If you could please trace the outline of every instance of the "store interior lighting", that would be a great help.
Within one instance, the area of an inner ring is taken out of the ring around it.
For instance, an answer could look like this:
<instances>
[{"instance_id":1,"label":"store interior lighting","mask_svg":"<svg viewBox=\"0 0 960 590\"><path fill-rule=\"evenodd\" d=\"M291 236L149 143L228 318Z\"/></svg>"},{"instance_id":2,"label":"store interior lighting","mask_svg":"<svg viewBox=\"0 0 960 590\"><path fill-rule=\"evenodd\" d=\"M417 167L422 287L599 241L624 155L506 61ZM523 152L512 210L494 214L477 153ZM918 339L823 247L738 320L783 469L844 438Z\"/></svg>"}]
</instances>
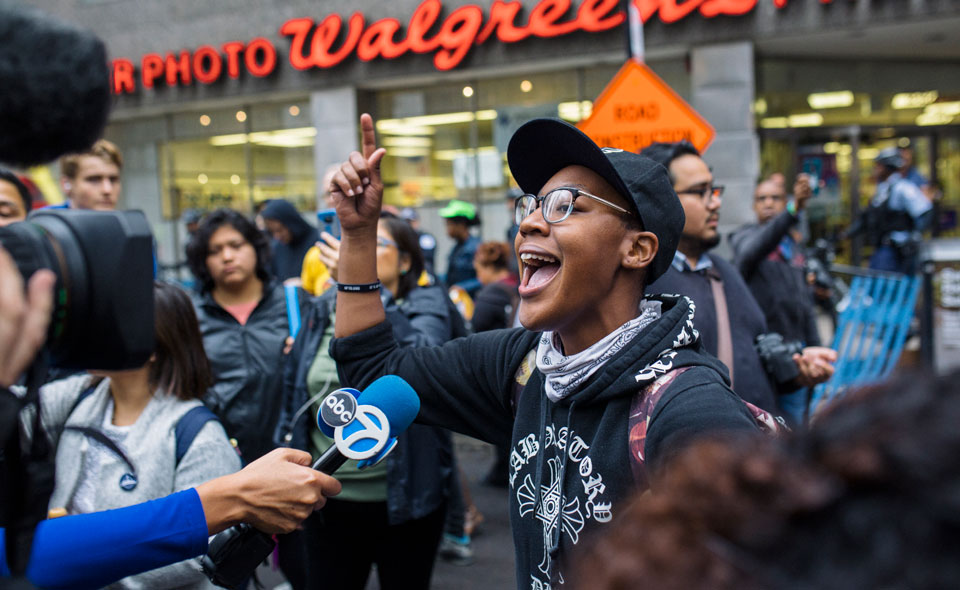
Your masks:
<instances>
[{"instance_id":1,"label":"store interior lighting","mask_svg":"<svg viewBox=\"0 0 960 590\"><path fill-rule=\"evenodd\" d=\"M840 91L808 94L807 101L811 108L816 109L845 108L853 105L855 98L853 92L846 90Z\"/></svg>"},{"instance_id":2,"label":"store interior lighting","mask_svg":"<svg viewBox=\"0 0 960 590\"><path fill-rule=\"evenodd\" d=\"M209 126L211 122L211 118L208 115L204 114L199 117L199 123L203 126Z\"/></svg>"},{"instance_id":3,"label":"store interior lighting","mask_svg":"<svg viewBox=\"0 0 960 590\"><path fill-rule=\"evenodd\" d=\"M405 147L414 147L427 148L432 146L433 141L430 137L408 136L391 136L383 139L382 144L383 146L388 148Z\"/></svg>"},{"instance_id":4,"label":"store interior lighting","mask_svg":"<svg viewBox=\"0 0 960 590\"><path fill-rule=\"evenodd\" d=\"M558 104L558 117L570 122L576 122L589 117L592 113L593 102L589 100L582 101L562 102Z\"/></svg>"},{"instance_id":5,"label":"store interior lighting","mask_svg":"<svg viewBox=\"0 0 960 590\"><path fill-rule=\"evenodd\" d=\"M955 116L938 112L924 112L917 116L915 121L918 126L946 125L952 122Z\"/></svg>"},{"instance_id":6,"label":"store interior lighting","mask_svg":"<svg viewBox=\"0 0 960 590\"><path fill-rule=\"evenodd\" d=\"M288 110L289 114L294 117L299 116L300 112L300 108L296 105L291 105Z\"/></svg>"},{"instance_id":7,"label":"store interior lighting","mask_svg":"<svg viewBox=\"0 0 960 590\"><path fill-rule=\"evenodd\" d=\"M931 114L937 114L945 116L955 116L960 115L960 101L954 101L952 102L942 102L930 104L925 107L924 112Z\"/></svg>"},{"instance_id":8,"label":"store interior lighting","mask_svg":"<svg viewBox=\"0 0 960 590\"><path fill-rule=\"evenodd\" d=\"M754 113L761 116L766 114L768 107L767 102L765 98L759 98L753 103L753 107Z\"/></svg>"},{"instance_id":9,"label":"store interior lighting","mask_svg":"<svg viewBox=\"0 0 960 590\"><path fill-rule=\"evenodd\" d=\"M236 118L237 122L242 122L246 121L247 115L244 110L237 111Z\"/></svg>"},{"instance_id":10,"label":"store interior lighting","mask_svg":"<svg viewBox=\"0 0 960 590\"><path fill-rule=\"evenodd\" d=\"M462 91L463 96L468 98L473 96L474 92L473 88L470 86L465 86Z\"/></svg>"},{"instance_id":11,"label":"store interior lighting","mask_svg":"<svg viewBox=\"0 0 960 590\"><path fill-rule=\"evenodd\" d=\"M787 119L790 127L814 127L822 125L823 121L823 116L818 113L803 113L805 114L790 115Z\"/></svg>"},{"instance_id":12,"label":"store interior lighting","mask_svg":"<svg viewBox=\"0 0 960 590\"><path fill-rule=\"evenodd\" d=\"M382 119L376 122L377 132L393 135L430 135L434 133L433 127L445 125L468 123L473 121L496 120L497 112L492 109L487 110L456 112L431 115L414 116L394 119Z\"/></svg>"},{"instance_id":13,"label":"store interior lighting","mask_svg":"<svg viewBox=\"0 0 960 590\"><path fill-rule=\"evenodd\" d=\"M481 155L486 153L491 154L497 154L499 153L495 146L481 146L475 151L472 149L461 149L439 150L434 152L433 157L438 160L445 160L452 161L462 156L472 157L475 155Z\"/></svg>"},{"instance_id":14,"label":"store interior lighting","mask_svg":"<svg viewBox=\"0 0 960 590\"><path fill-rule=\"evenodd\" d=\"M230 180L231 184L235 185L239 185L241 179L240 179L239 175L234 174L230 176Z\"/></svg>"},{"instance_id":15,"label":"store interior lighting","mask_svg":"<svg viewBox=\"0 0 960 590\"><path fill-rule=\"evenodd\" d=\"M867 147L859 149L858 156L860 160L868 160L873 161L879 154L879 148Z\"/></svg>"},{"instance_id":16,"label":"store interior lighting","mask_svg":"<svg viewBox=\"0 0 960 590\"><path fill-rule=\"evenodd\" d=\"M207 184L208 180L208 176L204 173L200 173L197 178L197 180L199 184L203 185Z\"/></svg>"},{"instance_id":17,"label":"store interior lighting","mask_svg":"<svg viewBox=\"0 0 960 590\"><path fill-rule=\"evenodd\" d=\"M760 124L761 127L770 129L771 128L787 128L789 125L789 121L787 117L769 117L761 119Z\"/></svg>"},{"instance_id":18,"label":"store interior lighting","mask_svg":"<svg viewBox=\"0 0 960 590\"><path fill-rule=\"evenodd\" d=\"M528 80L523 80L520 84L520 88L523 93L529 93L532 89L533 85L531 84L533 83Z\"/></svg>"},{"instance_id":19,"label":"store interior lighting","mask_svg":"<svg viewBox=\"0 0 960 590\"><path fill-rule=\"evenodd\" d=\"M891 101L892 108L898 110L922 108L936 101L939 97L939 93L935 91L900 93L894 95Z\"/></svg>"},{"instance_id":20,"label":"store interior lighting","mask_svg":"<svg viewBox=\"0 0 960 590\"><path fill-rule=\"evenodd\" d=\"M317 132L315 127L304 127L261 132L231 134L209 137L209 144L218 147L240 145L247 143L266 146L291 148L312 146Z\"/></svg>"}]
</instances>

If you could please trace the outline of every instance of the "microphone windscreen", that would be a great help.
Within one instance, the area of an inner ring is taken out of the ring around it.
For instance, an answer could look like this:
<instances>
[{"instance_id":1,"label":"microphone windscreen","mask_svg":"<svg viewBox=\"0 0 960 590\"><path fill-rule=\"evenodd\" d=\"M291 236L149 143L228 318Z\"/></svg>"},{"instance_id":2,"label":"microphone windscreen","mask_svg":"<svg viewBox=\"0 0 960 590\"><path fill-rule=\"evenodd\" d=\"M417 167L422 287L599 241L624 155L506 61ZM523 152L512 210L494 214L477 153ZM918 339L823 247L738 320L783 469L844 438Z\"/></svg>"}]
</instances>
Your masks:
<instances>
[{"instance_id":1,"label":"microphone windscreen","mask_svg":"<svg viewBox=\"0 0 960 590\"><path fill-rule=\"evenodd\" d=\"M110 80L105 46L102 41L92 34L29 9L19 8L0 0L0 131L0 162L22 167L47 163L66 153L85 150L100 137L108 116L110 105Z\"/></svg>"},{"instance_id":2,"label":"microphone windscreen","mask_svg":"<svg viewBox=\"0 0 960 590\"><path fill-rule=\"evenodd\" d=\"M419 413L420 403L419 397L411 386L403 379L394 375L386 375L376 380L362 392L358 399L359 404L373 405L380 409L386 416L390 426L390 436L395 437L407 429Z\"/></svg>"}]
</instances>

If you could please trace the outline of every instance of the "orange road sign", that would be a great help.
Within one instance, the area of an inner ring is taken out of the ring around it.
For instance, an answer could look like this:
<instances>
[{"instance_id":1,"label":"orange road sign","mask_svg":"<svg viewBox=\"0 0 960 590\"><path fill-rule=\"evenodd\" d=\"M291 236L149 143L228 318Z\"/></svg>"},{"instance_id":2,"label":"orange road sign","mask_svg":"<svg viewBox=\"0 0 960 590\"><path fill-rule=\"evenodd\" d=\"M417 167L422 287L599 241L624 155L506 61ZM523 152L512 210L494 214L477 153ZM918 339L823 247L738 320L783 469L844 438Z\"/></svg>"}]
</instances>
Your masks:
<instances>
[{"instance_id":1,"label":"orange road sign","mask_svg":"<svg viewBox=\"0 0 960 590\"><path fill-rule=\"evenodd\" d=\"M646 65L634 59L629 59L623 66L594 103L591 116L579 123L578 127L601 147L614 147L633 152L637 152L654 142L675 142L685 139L692 143L702 154L716 135L713 127L703 118Z\"/></svg>"}]
</instances>

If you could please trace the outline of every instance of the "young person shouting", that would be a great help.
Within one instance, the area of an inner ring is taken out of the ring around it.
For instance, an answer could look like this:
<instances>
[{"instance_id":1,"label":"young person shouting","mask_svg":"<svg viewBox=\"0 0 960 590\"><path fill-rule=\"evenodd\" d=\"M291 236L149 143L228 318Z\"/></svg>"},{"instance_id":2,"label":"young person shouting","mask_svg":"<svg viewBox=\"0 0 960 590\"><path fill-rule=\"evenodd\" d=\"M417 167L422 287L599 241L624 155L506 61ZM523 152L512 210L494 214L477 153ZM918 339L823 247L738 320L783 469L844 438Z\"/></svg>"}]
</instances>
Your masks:
<instances>
[{"instance_id":1,"label":"young person shouting","mask_svg":"<svg viewBox=\"0 0 960 590\"><path fill-rule=\"evenodd\" d=\"M669 267L684 223L682 208L663 167L633 153L600 148L573 126L559 120L537 119L522 126L511 139L507 155L512 174L525 194L516 200L517 237L514 245L521 264L519 318L525 329L497 330L458 339L439 347L400 349L396 343L377 292L376 240L383 185L378 167L386 150L377 148L372 118L362 115L362 153L353 152L334 177L331 186L342 228L337 324L330 354L337 360L343 383L361 387L384 374L396 374L407 380L422 398L418 421L449 428L495 444L510 444L510 513L515 544L518 588L555 588L563 584L568 557L584 537L616 516L627 499L681 447L708 433L758 430L754 412L727 387L727 370L714 358L703 354L693 322L694 306L682 296L644 297L644 287Z\"/></svg>"}]
</instances>

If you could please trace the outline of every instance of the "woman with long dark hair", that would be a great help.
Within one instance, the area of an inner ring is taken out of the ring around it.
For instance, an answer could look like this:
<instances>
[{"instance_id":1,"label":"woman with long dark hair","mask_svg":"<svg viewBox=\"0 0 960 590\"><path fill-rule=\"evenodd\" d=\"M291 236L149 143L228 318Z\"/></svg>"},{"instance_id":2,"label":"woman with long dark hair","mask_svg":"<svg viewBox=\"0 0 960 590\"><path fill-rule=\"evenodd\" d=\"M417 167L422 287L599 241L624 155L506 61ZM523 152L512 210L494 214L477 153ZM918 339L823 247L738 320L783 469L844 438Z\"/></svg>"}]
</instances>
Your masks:
<instances>
[{"instance_id":1,"label":"woman with long dark hair","mask_svg":"<svg viewBox=\"0 0 960 590\"><path fill-rule=\"evenodd\" d=\"M447 484L453 476L452 449L448 430L413 424L398 440L398 445L382 463L360 471L355 461L349 461L336 472L344 491L305 523L308 569L307 588L364 589L372 565L376 563L380 588L427 589L444 523ZM417 285L424 266L417 233L402 219L385 213L379 220L376 243L377 275L383 287L379 292L388 314L394 319L395 335L404 346L438 345L465 332L463 323L442 287ZM278 443L308 450L316 457L334 444L310 422L324 396L339 387L336 365L328 353L328 344L333 333L336 291L332 288L318 298L297 339L292 355L302 359L293 377L286 383L280 423L276 437ZM336 273L336 256L323 259Z\"/></svg>"},{"instance_id":2,"label":"woman with long dark hair","mask_svg":"<svg viewBox=\"0 0 960 590\"><path fill-rule=\"evenodd\" d=\"M56 447L56 485L49 505L52 513L67 514L90 513L132 505L192 487L240 469L240 460L221 426L204 407L199 399L211 384L211 374L193 307L187 294L174 285L156 282L154 286L155 331L156 350L144 366L130 370L93 372L48 384L41 391L43 427ZM119 580L109 588L213 588L200 570L199 560L189 560ZM192 421L193 437L181 424L186 420Z\"/></svg>"}]
</instances>

